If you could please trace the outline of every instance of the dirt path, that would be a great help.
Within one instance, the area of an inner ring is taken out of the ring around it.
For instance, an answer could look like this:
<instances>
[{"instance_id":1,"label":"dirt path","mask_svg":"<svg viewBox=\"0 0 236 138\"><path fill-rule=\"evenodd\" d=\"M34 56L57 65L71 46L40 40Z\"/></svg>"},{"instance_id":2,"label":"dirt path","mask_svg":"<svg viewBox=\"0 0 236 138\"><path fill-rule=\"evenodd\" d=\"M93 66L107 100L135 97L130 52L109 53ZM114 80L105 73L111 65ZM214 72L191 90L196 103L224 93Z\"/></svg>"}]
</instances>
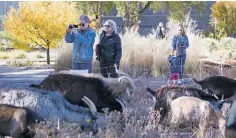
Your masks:
<instances>
[{"instance_id":1,"label":"dirt path","mask_svg":"<svg viewBox=\"0 0 236 138\"><path fill-rule=\"evenodd\" d=\"M20 88L27 87L32 83L38 83L42 81L45 77L54 72L54 69L35 69L31 67L32 68L22 67L18 68L10 67L6 67L2 65L0 65L0 88L16 88L16 87Z\"/></svg>"}]
</instances>

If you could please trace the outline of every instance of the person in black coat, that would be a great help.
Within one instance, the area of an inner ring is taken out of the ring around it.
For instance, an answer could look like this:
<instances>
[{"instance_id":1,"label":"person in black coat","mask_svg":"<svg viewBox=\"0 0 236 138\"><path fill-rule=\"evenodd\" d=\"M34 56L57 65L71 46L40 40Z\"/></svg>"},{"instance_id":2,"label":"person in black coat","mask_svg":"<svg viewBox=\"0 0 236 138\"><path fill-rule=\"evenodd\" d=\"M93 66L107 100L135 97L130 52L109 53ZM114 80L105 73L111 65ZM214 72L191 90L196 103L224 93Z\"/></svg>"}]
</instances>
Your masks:
<instances>
[{"instance_id":1,"label":"person in black coat","mask_svg":"<svg viewBox=\"0 0 236 138\"><path fill-rule=\"evenodd\" d=\"M107 20L104 24L104 29L100 35L99 45L96 45L96 58L100 63L100 69L102 76L107 77L105 78L110 77L114 78L118 77L117 72L116 74L115 64L117 65L117 69L119 69L120 62L122 54L121 40L118 34L117 35L117 30L116 23L112 20Z\"/></svg>"}]
</instances>

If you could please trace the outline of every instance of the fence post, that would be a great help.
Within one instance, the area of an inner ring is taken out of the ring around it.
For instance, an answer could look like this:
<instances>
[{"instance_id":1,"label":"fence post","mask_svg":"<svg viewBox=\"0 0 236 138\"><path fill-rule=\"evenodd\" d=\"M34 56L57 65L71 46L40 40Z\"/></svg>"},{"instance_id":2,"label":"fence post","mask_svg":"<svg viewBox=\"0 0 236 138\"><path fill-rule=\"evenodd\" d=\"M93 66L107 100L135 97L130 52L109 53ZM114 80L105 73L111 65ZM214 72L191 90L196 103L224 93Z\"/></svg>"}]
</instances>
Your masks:
<instances>
[{"instance_id":1,"label":"fence post","mask_svg":"<svg viewBox=\"0 0 236 138\"><path fill-rule=\"evenodd\" d=\"M200 79L202 79L202 61L200 59Z\"/></svg>"},{"instance_id":2,"label":"fence post","mask_svg":"<svg viewBox=\"0 0 236 138\"><path fill-rule=\"evenodd\" d=\"M57 125L57 128L60 132L60 118L58 118L57 123L58 127Z\"/></svg>"},{"instance_id":3,"label":"fence post","mask_svg":"<svg viewBox=\"0 0 236 138\"><path fill-rule=\"evenodd\" d=\"M223 62L222 57L221 55L219 59L220 63L219 74L220 76L224 76L223 71Z\"/></svg>"}]
</instances>

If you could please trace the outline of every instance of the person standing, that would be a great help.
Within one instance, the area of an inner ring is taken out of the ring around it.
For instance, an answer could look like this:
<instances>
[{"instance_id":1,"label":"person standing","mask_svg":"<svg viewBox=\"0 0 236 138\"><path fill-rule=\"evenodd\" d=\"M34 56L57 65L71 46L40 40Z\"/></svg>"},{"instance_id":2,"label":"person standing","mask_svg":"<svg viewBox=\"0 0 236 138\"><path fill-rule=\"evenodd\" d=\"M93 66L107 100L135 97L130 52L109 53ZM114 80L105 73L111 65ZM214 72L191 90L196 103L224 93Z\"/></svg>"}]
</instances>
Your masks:
<instances>
[{"instance_id":1,"label":"person standing","mask_svg":"<svg viewBox=\"0 0 236 138\"><path fill-rule=\"evenodd\" d=\"M157 27L156 33L156 37L157 39L161 39L165 38L165 30L164 26L162 22L161 21Z\"/></svg>"},{"instance_id":2,"label":"person standing","mask_svg":"<svg viewBox=\"0 0 236 138\"><path fill-rule=\"evenodd\" d=\"M100 35L100 39L99 43L96 47L96 58L100 63L100 69L102 76L107 77L105 78L110 77L115 78L119 76L117 75L115 65L117 65L117 69L119 69L120 62L122 55L121 39L120 38L117 32L117 28L116 23L112 20L107 20L104 24L104 29Z\"/></svg>"},{"instance_id":3,"label":"person standing","mask_svg":"<svg viewBox=\"0 0 236 138\"><path fill-rule=\"evenodd\" d=\"M88 70L88 74L92 72L92 65L93 51L93 47L95 40L96 35L94 31L89 27L90 20L88 16L83 14L79 18L79 26L78 30L74 25L69 25L68 29L67 29L65 37L65 41L68 43L75 43L73 44L72 63L72 70Z\"/></svg>"},{"instance_id":4,"label":"person standing","mask_svg":"<svg viewBox=\"0 0 236 138\"><path fill-rule=\"evenodd\" d=\"M184 67L186 59L186 54L187 56L186 50L189 46L188 36L186 35L183 25L179 24L181 25L178 25L177 30L177 34L173 36L172 41L172 55L174 55L180 59L180 64L177 68L179 75L179 79L177 83L177 84L181 84L183 83L183 79Z\"/></svg>"}]
</instances>

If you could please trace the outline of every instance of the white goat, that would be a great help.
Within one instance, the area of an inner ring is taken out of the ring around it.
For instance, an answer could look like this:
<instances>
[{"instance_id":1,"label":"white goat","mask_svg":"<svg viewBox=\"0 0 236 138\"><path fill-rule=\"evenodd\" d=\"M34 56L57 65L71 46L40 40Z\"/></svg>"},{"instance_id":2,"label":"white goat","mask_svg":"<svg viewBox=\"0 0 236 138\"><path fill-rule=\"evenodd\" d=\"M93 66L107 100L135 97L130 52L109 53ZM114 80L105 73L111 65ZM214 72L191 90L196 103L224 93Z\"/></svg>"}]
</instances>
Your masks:
<instances>
[{"instance_id":1,"label":"white goat","mask_svg":"<svg viewBox=\"0 0 236 138\"><path fill-rule=\"evenodd\" d=\"M198 125L200 130L200 137L203 138L205 137L206 133L208 127L213 126L219 126L220 129L223 135L224 123L225 125L225 120L219 113L215 112L215 111L209 102L193 97L185 96L183 96L176 99L171 102L171 117L170 124L175 124L177 125L191 123Z\"/></svg>"}]
</instances>

